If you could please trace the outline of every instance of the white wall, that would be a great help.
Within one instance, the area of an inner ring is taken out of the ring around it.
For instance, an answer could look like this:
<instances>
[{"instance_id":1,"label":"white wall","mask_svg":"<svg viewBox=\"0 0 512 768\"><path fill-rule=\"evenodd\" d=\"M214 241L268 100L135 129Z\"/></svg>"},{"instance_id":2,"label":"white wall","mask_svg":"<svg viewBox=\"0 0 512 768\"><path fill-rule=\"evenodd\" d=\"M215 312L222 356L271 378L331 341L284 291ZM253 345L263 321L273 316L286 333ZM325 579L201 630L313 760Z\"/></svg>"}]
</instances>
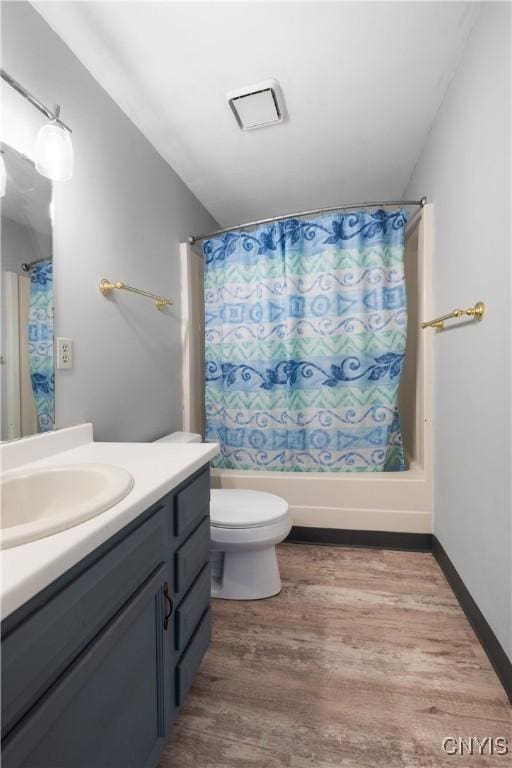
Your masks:
<instances>
[{"instance_id":1,"label":"white wall","mask_svg":"<svg viewBox=\"0 0 512 768\"><path fill-rule=\"evenodd\" d=\"M454 328L435 336L435 464L434 531L507 653L512 656L511 617L511 538L510 359L511 325L510 311L511 209L510 178L511 163L510 78L510 6L506 3L485 3L461 62L436 119L422 155L404 196L426 194L435 207L435 298L437 314L482 300L488 305L484 322Z\"/></svg>"},{"instance_id":2,"label":"white wall","mask_svg":"<svg viewBox=\"0 0 512 768\"><path fill-rule=\"evenodd\" d=\"M189 233L215 230L217 223L64 44L27 2L2 2L2 66L45 104L62 104L62 119L72 127L76 166L71 182L55 184L54 255L57 335L74 338L74 370L58 372L56 383L57 425L61 427L92 420L97 440L148 440L181 426L180 278L178 245ZM22 151L32 153L36 132L45 119L7 86L3 87L2 139ZM133 294L118 294L112 301L102 297L96 288L101 277L118 280L175 298L176 306L158 313L151 302Z\"/></svg>"}]
</instances>

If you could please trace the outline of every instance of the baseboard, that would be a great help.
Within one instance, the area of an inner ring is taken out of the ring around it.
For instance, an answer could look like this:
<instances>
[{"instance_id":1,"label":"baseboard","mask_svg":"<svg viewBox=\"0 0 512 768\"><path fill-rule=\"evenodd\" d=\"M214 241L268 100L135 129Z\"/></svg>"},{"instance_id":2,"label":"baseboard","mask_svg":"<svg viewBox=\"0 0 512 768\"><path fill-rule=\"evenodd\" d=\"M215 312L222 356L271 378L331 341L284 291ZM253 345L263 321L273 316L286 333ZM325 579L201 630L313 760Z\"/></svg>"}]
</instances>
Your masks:
<instances>
[{"instance_id":1,"label":"baseboard","mask_svg":"<svg viewBox=\"0 0 512 768\"><path fill-rule=\"evenodd\" d=\"M417 533L386 531L376 531L326 528L303 526L293 526L289 535L286 540L291 543L303 543L323 545L357 547L416 551L432 551L432 533Z\"/></svg>"},{"instance_id":2,"label":"baseboard","mask_svg":"<svg viewBox=\"0 0 512 768\"><path fill-rule=\"evenodd\" d=\"M455 595L506 692L509 699L512 704L512 662L508 657L492 629L477 605L437 537L432 536L432 548L433 554Z\"/></svg>"}]
</instances>

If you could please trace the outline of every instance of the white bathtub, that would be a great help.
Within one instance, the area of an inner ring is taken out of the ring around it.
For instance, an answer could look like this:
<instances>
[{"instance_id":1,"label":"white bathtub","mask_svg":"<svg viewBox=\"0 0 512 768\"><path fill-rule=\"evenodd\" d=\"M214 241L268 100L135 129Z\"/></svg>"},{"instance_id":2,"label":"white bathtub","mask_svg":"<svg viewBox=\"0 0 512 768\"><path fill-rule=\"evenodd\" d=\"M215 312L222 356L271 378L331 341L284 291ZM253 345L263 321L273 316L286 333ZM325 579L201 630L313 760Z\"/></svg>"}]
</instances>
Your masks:
<instances>
[{"instance_id":1,"label":"white bathtub","mask_svg":"<svg viewBox=\"0 0 512 768\"><path fill-rule=\"evenodd\" d=\"M420 320L432 317L433 206L427 205L413 217L407 229L405 262L408 300L408 332L407 347L400 393L400 411L405 450L410 468L403 472L296 473L212 469L212 486L218 488L243 488L267 491L281 496L288 501L294 525L359 530L429 533L432 529L432 394L433 330L420 330ZM188 320L183 323L184 365L183 395L184 401L184 430L202 432L201 392L195 392L191 383L200 379L196 361L200 357L197 344L191 337ZM197 289L193 285L197 276L197 257L189 246L182 246L182 269L184 277L182 300L184 318L197 323Z\"/></svg>"},{"instance_id":2,"label":"white bathtub","mask_svg":"<svg viewBox=\"0 0 512 768\"><path fill-rule=\"evenodd\" d=\"M413 464L408 471L381 473L297 473L212 469L212 486L219 488L244 488L271 492L283 497L289 502L293 525L332 528L381 531L431 532L431 491L427 482L424 469Z\"/></svg>"}]
</instances>

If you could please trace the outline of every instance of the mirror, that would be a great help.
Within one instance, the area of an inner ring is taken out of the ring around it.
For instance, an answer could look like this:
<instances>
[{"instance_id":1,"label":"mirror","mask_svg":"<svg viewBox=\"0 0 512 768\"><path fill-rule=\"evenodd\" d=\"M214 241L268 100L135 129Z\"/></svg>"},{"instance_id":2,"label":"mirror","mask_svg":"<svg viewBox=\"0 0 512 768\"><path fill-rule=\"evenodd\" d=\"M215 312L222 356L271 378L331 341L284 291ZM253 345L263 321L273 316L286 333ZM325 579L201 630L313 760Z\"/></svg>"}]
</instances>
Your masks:
<instances>
[{"instance_id":1,"label":"mirror","mask_svg":"<svg viewBox=\"0 0 512 768\"><path fill-rule=\"evenodd\" d=\"M32 161L3 143L0 147L6 167L7 182L5 195L1 201L1 440L10 440L53 430L55 417L54 376L54 316L51 203L52 197L52 182L37 172Z\"/></svg>"}]
</instances>

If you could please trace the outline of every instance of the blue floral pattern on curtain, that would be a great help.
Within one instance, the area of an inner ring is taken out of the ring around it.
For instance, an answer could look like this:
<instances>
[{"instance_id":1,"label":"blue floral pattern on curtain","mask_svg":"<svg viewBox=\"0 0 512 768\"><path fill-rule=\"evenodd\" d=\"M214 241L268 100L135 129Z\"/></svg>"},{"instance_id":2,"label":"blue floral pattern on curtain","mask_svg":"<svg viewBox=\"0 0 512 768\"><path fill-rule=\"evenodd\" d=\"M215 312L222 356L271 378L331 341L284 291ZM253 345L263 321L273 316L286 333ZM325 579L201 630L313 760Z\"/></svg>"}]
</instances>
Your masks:
<instances>
[{"instance_id":1,"label":"blue floral pattern on curtain","mask_svg":"<svg viewBox=\"0 0 512 768\"><path fill-rule=\"evenodd\" d=\"M295 471L384 471L405 469L397 399L405 349L407 320L404 269L404 239L407 211L378 211L323 215L313 219L291 219L250 230L227 233L205 241L205 359L206 441L219 441L222 451L213 464L223 468Z\"/></svg>"},{"instance_id":2,"label":"blue floral pattern on curtain","mask_svg":"<svg viewBox=\"0 0 512 768\"><path fill-rule=\"evenodd\" d=\"M53 268L52 260L48 259L38 263L31 269L31 285L28 328L29 356L32 389L36 406L39 431L45 432L54 429L54 413L55 409L54 392L54 358L53 353L54 333Z\"/></svg>"}]
</instances>

